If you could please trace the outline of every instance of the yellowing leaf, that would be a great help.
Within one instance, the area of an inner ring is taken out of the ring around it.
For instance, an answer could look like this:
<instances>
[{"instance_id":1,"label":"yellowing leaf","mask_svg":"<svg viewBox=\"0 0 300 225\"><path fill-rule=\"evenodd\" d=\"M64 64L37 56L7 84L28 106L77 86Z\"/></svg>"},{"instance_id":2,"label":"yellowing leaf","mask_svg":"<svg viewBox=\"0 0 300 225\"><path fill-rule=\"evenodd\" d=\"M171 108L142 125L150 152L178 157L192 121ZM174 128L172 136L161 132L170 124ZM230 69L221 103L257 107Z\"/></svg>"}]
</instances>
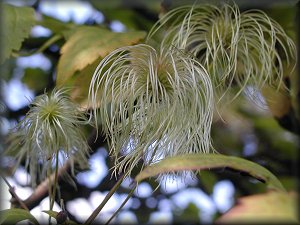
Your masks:
<instances>
[{"instance_id":1,"label":"yellowing leaf","mask_svg":"<svg viewBox=\"0 0 300 225\"><path fill-rule=\"evenodd\" d=\"M0 224L15 224L19 222L27 219L31 221L31 222L35 224L39 224L38 222L32 214L30 214L30 212L26 210L17 208L10 208L12 209L8 209L0 211Z\"/></svg>"},{"instance_id":2,"label":"yellowing leaf","mask_svg":"<svg viewBox=\"0 0 300 225\"><path fill-rule=\"evenodd\" d=\"M291 100L289 96L288 95L287 91L281 89L279 90L274 90L276 89L269 86L264 86L262 90L262 94L263 94L265 98L269 108L272 113L274 117L279 118L283 117L286 114L291 110Z\"/></svg>"},{"instance_id":3,"label":"yellowing leaf","mask_svg":"<svg viewBox=\"0 0 300 225\"><path fill-rule=\"evenodd\" d=\"M96 60L98 60L106 56L107 54L116 49L123 46L135 44L145 37L145 32L137 31L128 32L124 33L115 33L105 29L97 27L91 27L83 26L85 27L80 27L75 31L64 45L61 50L62 55L60 59L58 64L57 75L57 86L63 86L68 79L71 78L76 71L84 69L87 65L91 64Z\"/></svg>"},{"instance_id":4,"label":"yellowing leaf","mask_svg":"<svg viewBox=\"0 0 300 225\"><path fill-rule=\"evenodd\" d=\"M230 168L236 170L241 171L250 175L261 181L265 182L269 188L278 190L285 191L285 190L280 182L270 171L256 163L237 157L218 154L202 154L190 154L173 157L168 158L164 159L157 163L147 167L136 176L135 180L139 182L149 177L155 176L162 173L171 172L191 170L200 171L198 170L217 168Z\"/></svg>"},{"instance_id":5,"label":"yellowing leaf","mask_svg":"<svg viewBox=\"0 0 300 225\"><path fill-rule=\"evenodd\" d=\"M254 195L241 198L238 200L238 204L218 219L217 223L237 223L241 224L248 223L264 223L268 222L268 224L289 224L299 222L297 218L297 194L292 192L291 193L277 192L273 191L264 194Z\"/></svg>"},{"instance_id":6,"label":"yellowing leaf","mask_svg":"<svg viewBox=\"0 0 300 225\"><path fill-rule=\"evenodd\" d=\"M0 64L2 64L6 59L10 57L13 51L18 51L21 47L23 40L29 36L31 29L35 23L35 16L34 18L35 13L34 9L29 7L18 7L7 4L3 4L3 8L2 9L3 15L1 15L1 24L2 32L0 32L1 47L1 51L2 55L0 59Z\"/></svg>"},{"instance_id":7,"label":"yellowing leaf","mask_svg":"<svg viewBox=\"0 0 300 225\"><path fill-rule=\"evenodd\" d=\"M88 107L88 101L89 86L94 72L99 63L97 59L93 64L87 66L82 70L78 73L75 74L73 83L72 81L71 84L71 89L70 94L73 101L81 105L81 107L86 108Z\"/></svg>"}]
</instances>

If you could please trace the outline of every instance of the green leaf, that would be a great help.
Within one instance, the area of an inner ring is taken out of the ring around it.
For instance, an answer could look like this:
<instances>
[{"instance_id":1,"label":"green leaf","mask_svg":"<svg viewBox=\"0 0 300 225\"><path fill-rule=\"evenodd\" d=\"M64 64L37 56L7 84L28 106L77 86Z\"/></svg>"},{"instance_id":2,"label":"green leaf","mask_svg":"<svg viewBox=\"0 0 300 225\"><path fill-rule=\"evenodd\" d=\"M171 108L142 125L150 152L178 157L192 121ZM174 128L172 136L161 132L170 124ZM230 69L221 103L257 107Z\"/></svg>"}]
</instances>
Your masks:
<instances>
[{"instance_id":1,"label":"green leaf","mask_svg":"<svg viewBox=\"0 0 300 225\"><path fill-rule=\"evenodd\" d=\"M289 193L279 192L272 191L267 193L249 196L238 199L238 204L218 219L217 223L230 223L230 224L238 222L240 224L262 223L263 224L267 222L269 224L289 224L299 222L297 214L297 208L298 198L297 194L293 192Z\"/></svg>"},{"instance_id":2,"label":"green leaf","mask_svg":"<svg viewBox=\"0 0 300 225\"><path fill-rule=\"evenodd\" d=\"M146 33L139 31L135 31L123 33L115 33L103 28L95 27L86 27L79 27L72 35L64 45L61 50L62 57L61 55L58 65L57 74L57 85L60 86L64 85L73 75L76 71L80 71L90 64L91 64L96 60L98 60L104 57L112 51L120 47L127 45L131 45L135 44L145 37Z\"/></svg>"},{"instance_id":3,"label":"green leaf","mask_svg":"<svg viewBox=\"0 0 300 225\"><path fill-rule=\"evenodd\" d=\"M35 12L33 8L27 7L18 7L7 4L3 4L3 8L2 9L3 13L3 17L0 19L3 19L1 29L2 27L2 32L0 32L0 38L2 46L1 50L2 54L0 61L1 65L5 60L11 56L13 51L18 51L21 47L23 40L29 36L31 29L35 23Z\"/></svg>"},{"instance_id":4,"label":"green leaf","mask_svg":"<svg viewBox=\"0 0 300 225\"><path fill-rule=\"evenodd\" d=\"M46 15L43 15L41 21L39 21L39 25L40 25L51 30L54 33L59 34L63 34L65 31L73 28L77 26L76 25L72 23L67 23Z\"/></svg>"},{"instance_id":5,"label":"green leaf","mask_svg":"<svg viewBox=\"0 0 300 225\"><path fill-rule=\"evenodd\" d=\"M91 81L94 72L99 63L96 59L96 61L90 65L87 66L82 70L74 75L74 77L73 82L70 82L70 86L71 90L70 95L73 101L82 106L80 107L87 108L88 106L88 101L89 85Z\"/></svg>"},{"instance_id":6,"label":"green leaf","mask_svg":"<svg viewBox=\"0 0 300 225\"><path fill-rule=\"evenodd\" d=\"M175 220L177 224L197 224L198 221L199 223L199 211L200 209L193 203L189 203L187 207L184 209L182 213L176 213L174 216L174 222Z\"/></svg>"},{"instance_id":7,"label":"green leaf","mask_svg":"<svg viewBox=\"0 0 300 225\"><path fill-rule=\"evenodd\" d=\"M196 177L198 177L203 188L209 195L213 193L214 187L216 183L218 180L216 174L211 171L205 170L204 170Z\"/></svg>"},{"instance_id":8,"label":"green leaf","mask_svg":"<svg viewBox=\"0 0 300 225\"><path fill-rule=\"evenodd\" d=\"M26 68L24 74L24 75L22 78L22 82L26 84L29 88L36 91L40 91L44 89L47 85L48 79L47 73L41 69L39 68Z\"/></svg>"},{"instance_id":9,"label":"green leaf","mask_svg":"<svg viewBox=\"0 0 300 225\"><path fill-rule=\"evenodd\" d=\"M44 14L41 21L39 21L39 25L51 30L52 32L56 34L55 36L60 35L58 36L63 36L67 41L73 33L80 27L84 27L86 26L82 25L75 24L71 22L66 23L52 17L45 15Z\"/></svg>"},{"instance_id":10,"label":"green leaf","mask_svg":"<svg viewBox=\"0 0 300 225\"><path fill-rule=\"evenodd\" d=\"M244 172L252 176L261 181L265 182L269 188L285 191L285 190L280 182L270 171L263 167L253 162L237 157L218 154L188 154L164 159L157 163L147 167L136 176L135 181L139 182L149 177L155 176L162 173L171 172L191 170L195 170L197 171L205 169L220 168L225 168L227 167L236 170Z\"/></svg>"},{"instance_id":11,"label":"green leaf","mask_svg":"<svg viewBox=\"0 0 300 225\"><path fill-rule=\"evenodd\" d=\"M296 40L296 36L297 24L296 16L297 12L297 7L293 4L275 4L270 7L270 8L265 10L267 14L280 24L290 37L294 40Z\"/></svg>"},{"instance_id":12,"label":"green leaf","mask_svg":"<svg viewBox=\"0 0 300 225\"><path fill-rule=\"evenodd\" d=\"M151 0L153 1L143 0L136 1L132 0L116 0L104 1L94 0L90 0L91 4L102 12L106 10L107 9L111 9L124 8L122 9L135 8L144 9L148 11L150 10L153 11L158 12L161 6L161 0Z\"/></svg>"},{"instance_id":13,"label":"green leaf","mask_svg":"<svg viewBox=\"0 0 300 225\"><path fill-rule=\"evenodd\" d=\"M56 220L56 217L58 213L58 212L51 210L43 210L42 212L46 213L47 214L51 217L55 218Z\"/></svg>"},{"instance_id":14,"label":"green leaf","mask_svg":"<svg viewBox=\"0 0 300 225\"><path fill-rule=\"evenodd\" d=\"M14 208L10 208L12 209L8 209L0 211L0 224L15 224L19 222L27 219L31 221L31 222L35 224L39 224L38 222L32 214L30 214L30 212L24 209Z\"/></svg>"},{"instance_id":15,"label":"green leaf","mask_svg":"<svg viewBox=\"0 0 300 225\"><path fill-rule=\"evenodd\" d=\"M141 29L142 30L149 31L155 22L151 21L140 14L136 11L122 7L119 8L108 8L101 10L101 11L109 21L117 20L124 24L128 30L133 29L137 30Z\"/></svg>"}]
</instances>

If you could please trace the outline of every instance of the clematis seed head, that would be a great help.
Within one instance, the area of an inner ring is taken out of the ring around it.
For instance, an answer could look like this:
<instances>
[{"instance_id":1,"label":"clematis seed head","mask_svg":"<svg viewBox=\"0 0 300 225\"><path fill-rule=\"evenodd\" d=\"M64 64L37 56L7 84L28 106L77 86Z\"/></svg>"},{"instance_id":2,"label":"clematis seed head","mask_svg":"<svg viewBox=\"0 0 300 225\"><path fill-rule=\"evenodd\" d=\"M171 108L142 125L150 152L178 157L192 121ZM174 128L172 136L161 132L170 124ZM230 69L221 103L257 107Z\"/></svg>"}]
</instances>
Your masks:
<instances>
[{"instance_id":1,"label":"clematis seed head","mask_svg":"<svg viewBox=\"0 0 300 225\"><path fill-rule=\"evenodd\" d=\"M210 139L210 129L212 121L213 107L213 94L211 81L205 69L194 59L173 48L166 48L162 45L158 51L145 43L117 49L104 58L96 69L91 82L89 95L91 105L94 110L94 118L101 123L103 130L109 141L111 154L115 159L115 173L131 172L134 166L141 160L147 165L164 158L187 153L208 152L212 149Z\"/></svg>"},{"instance_id":2,"label":"clematis seed head","mask_svg":"<svg viewBox=\"0 0 300 225\"><path fill-rule=\"evenodd\" d=\"M163 16L153 27L149 33L148 40L164 31L162 41L164 45L172 45L189 52L206 68L211 78L214 88L215 95L218 102L228 96L225 100L232 100L245 90L246 86L252 86L259 90L265 85L269 85L278 88L283 85L283 78L294 69L296 60L296 47L292 40L278 23L261 10L249 10L241 12L236 4L224 3L220 5L202 4L191 6L184 6L173 9ZM225 94L234 92L234 96ZM225 101L221 101L223 105Z\"/></svg>"},{"instance_id":3,"label":"clematis seed head","mask_svg":"<svg viewBox=\"0 0 300 225\"><path fill-rule=\"evenodd\" d=\"M7 151L10 155L13 151L17 159L17 167L24 158L27 166L30 172L32 185L36 186L37 174L41 178L45 177L47 172L51 171L52 164L57 158L57 154L62 154L65 160L69 158L72 164L71 168L73 169L74 162L76 162L83 167L87 166L88 146L81 130L81 125L85 124L87 120L83 111L79 110L78 106L72 102L66 93L66 89L60 90L54 89L50 95L46 93L36 97L31 104L29 111L11 133L10 138L10 144Z\"/></svg>"}]
</instances>

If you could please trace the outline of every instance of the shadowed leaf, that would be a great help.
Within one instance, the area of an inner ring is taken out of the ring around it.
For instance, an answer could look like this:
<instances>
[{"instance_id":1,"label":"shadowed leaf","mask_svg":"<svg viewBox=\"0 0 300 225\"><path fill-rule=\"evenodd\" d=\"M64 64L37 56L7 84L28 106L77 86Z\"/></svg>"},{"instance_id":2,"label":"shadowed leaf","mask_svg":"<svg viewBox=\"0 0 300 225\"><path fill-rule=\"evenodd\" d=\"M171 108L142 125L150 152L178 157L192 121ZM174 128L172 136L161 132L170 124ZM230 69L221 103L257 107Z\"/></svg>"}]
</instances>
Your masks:
<instances>
[{"instance_id":1,"label":"shadowed leaf","mask_svg":"<svg viewBox=\"0 0 300 225\"><path fill-rule=\"evenodd\" d=\"M77 73L72 77L73 82L69 82L71 83L71 97L76 103L80 104L83 108L87 108L88 106L88 101L89 86L94 72L99 63L97 59L95 62L90 65L87 66L82 70Z\"/></svg>"},{"instance_id":2,"label":"shadowed leaf","mask_svg":"<svg viewBox=\"0 0 300 225\"><path fill-rule=\"evenodd\" d=\"M24 72L25 72L23 77L22 78L22 82L23 82L31 89L36 91L40 91L44 89L46 86L48 81L48 77L46 72L39 68L26 68Z\"/></svg>"},{"instance_id":3,"label":"shadowed leaf","mask_svg":"<svg viewBox=\"0 0 300 225\"><path fill-rule=\"evenodd\" d=\"M66 23L52 17L45 15L43 15L42 20L38 23L42 26L49 29L54 33L59 34L63 34L63 35L71 29L76 27L78 25L71 23Z\"/></svg>"}]
</instances>

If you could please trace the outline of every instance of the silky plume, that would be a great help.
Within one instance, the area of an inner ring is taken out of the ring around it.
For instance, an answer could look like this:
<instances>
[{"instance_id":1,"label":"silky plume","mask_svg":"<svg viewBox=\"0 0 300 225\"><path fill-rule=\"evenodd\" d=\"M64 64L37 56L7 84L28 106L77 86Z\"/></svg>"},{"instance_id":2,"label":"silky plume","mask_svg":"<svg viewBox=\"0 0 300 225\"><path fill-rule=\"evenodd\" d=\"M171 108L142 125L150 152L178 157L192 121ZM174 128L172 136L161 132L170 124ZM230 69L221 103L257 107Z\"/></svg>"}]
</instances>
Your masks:
<instances>
[{"instance_id":1,"label":"silky plume","mask_svg":"<svg viewBox=\"0 0 300 225\"><path fill-rule=\"evenodd\" d=\"M249 10L241 12L236 4L230 4L224 3L220 5L203 4L191 6L184 6L173 9L163 16L153 27L149 33L148 38L149 43L156 37L161 38L164 45L170 45L192 54L206 69L211 77L214 89L216 101L222 103L233 100L243 92L247 86L251 86L259 90L265 85L269 85L278 89L284 85L283 78L294 70L296 59L296 47L292 40L278 23L261 10ZM228 95L229 98L223 98L234 90L234 95Z\"/></svg>"},{"instance_id":2,"label":"silky plume","mask_svg":"<svg viewBox=\"0 0 300 225\"><path fill-rule=\"evenodd\" d=\"M162 46L157 50L147 44L137 44L139 45L122 47L112 52L101 61L93 75L89 91L89 97L96 124L101 125L109 143L111 156L115 159L114 173L125 172L129 174L139 161L143 159L143 165L148 165L161 159L187 153L208 152L212 150L210 138L210 131L212 120L214 101L211 81L206 71L199 62L177 50Z\"/></svg>"},{"instance_id":3,"label":"silky plume","mask_svg":"<svg viewBox=\"0 0 300 225\"><path fill-rule=\"evenodd\" d=\"M59 90L55 89L49 94L46 93L36 97L30 105L30 110L26 115L17 125L12 131L8 139L9 145L6 154L12 155L17 159L15 168L18 167L22 160L25 160L25 167L29 169L32 186L36 186L37 179L42 180L52 172L54 172L53 165L63 164L67 159L71 164L71 171L74 175L74 164L76 163L82 168L88 168L88 154L89 149L84 135L81 130L83 125L89 123L84 111L79 109L77 105L71 101L69 97L66 93L67 89ZM70 181L70 176L63 176ZM58 157L60 153L62 157ZM57 160L61 160L59 164Z\"/></svg>"}]
</instances>

